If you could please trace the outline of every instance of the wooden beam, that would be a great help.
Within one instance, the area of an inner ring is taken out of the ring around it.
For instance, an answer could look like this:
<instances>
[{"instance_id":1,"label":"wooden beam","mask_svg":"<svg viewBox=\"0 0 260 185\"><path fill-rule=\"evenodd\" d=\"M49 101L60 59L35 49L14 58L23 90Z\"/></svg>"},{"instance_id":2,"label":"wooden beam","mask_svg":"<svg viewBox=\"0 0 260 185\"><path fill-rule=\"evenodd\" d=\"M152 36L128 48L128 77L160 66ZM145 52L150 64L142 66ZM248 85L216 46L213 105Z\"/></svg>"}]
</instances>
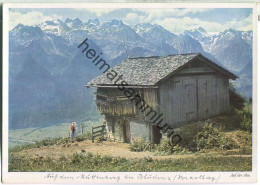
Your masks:
<instances>
[{"instance_id":1,"label":"wooden beam","mask_svg":"<svg viewBox=\"0 0 260 185\"><path fill-rule=\"evenodd\" d=\"M204 73L215 72L212 68L206 67L196 67L192 68L184 69L178 72L178 74L187 74L194 73L192 74L197 73Z\"/></svg>"},{"instance_id":2,"label":"wooden beam","mask_svg":"<svg viewBox=\"0 0 260 185\"><path fill-rule=\"evenodd\" d=\"M99 125L101 126L94 126L96 127L92 126L93 129L100 128L104 127L104 125Z\"/></svg>"},{"instance_id":3,"label":"wooden beam","mask_svg":"<svg viewBox=\"0 0 260 185\"><path fill-rule=\"evenodd\" d=\"M93 135L93 138L98 136L102 136L103 135L100 131L100 133L96 134Z\"/></svg>"},{"instance_id":4,"label":"wooden beam","mask_svg":"<svg viewBox=\"0 0 260 185\"><path fill-rule=\"evenodd\" d=\"M94 131L93 130L93 135L95 135L97 133L101 133L102 135L103 131L103 128L102 130Z\"/></svg>"},{"instance_id":5,"label":"wooden beam","mask_svg":"<svg viewBox=\"0 0 260 185\"><path fill-rule=\"evenodd\" d=\"M140 89L145 88L159 88L159 86L149 86L135 85L137 86L133 85L127 85L129 86L125 86L125 88L136 88ZM96 85L92 84L94 85L86 85L84 86L88 88L91 87L95 87L110 88L118 88L118 86L114 85Z\"/></svg>"}]
</instances>

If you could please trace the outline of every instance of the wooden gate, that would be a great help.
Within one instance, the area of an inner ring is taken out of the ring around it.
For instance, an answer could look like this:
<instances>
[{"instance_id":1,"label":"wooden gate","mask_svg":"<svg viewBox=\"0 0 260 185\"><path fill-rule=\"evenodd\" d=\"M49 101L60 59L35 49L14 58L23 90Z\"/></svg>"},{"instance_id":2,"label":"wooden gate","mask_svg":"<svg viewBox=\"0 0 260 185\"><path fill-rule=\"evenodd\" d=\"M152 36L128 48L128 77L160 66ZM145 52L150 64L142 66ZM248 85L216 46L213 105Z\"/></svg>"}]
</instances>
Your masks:
<instances>
[{"instance_id":1,"label":"wooden gate","mask_svg":"<svg viewBox=\"0 0 260 185\"><path fill-rule=\"evenodd\" d=\"M106 125L104 123L103 125L97 126L93 127L95 126L92 126L91 136L92 138L92 142L94 142L95 137L101 136L104 137L105 133L105 129Z\"/></svg>"}]
</instances>

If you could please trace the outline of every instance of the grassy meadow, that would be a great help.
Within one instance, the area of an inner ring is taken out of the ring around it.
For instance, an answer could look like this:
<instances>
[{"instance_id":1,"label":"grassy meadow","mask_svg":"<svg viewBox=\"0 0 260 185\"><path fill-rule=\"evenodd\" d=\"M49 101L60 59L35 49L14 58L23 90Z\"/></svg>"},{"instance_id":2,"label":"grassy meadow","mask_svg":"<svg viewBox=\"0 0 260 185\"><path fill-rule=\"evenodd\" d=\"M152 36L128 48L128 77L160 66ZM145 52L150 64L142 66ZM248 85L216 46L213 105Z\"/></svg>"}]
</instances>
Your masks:
<instances>
[{"instance_id":1,"label":"grassy meadow","mask_svg":"<svg viewBox=\"0 0 260 185\"><path fill-rule=\"evenodd\" d=\"M11 162L9 166L9 171L40 172L38 171L50 172L48 171L63 172L83 172L81 171L96 172L120 171L124 172L131 171L131 172L140 171L144 172L147 171L156 171L160 172L169 171L252 171L252 166L251 157L244 157L216 156L209 154L197 154L197 156L188 158L171 159L159 160L151 158L137 159L128 159L119 157L103 156L90 153L82 154L74 153L69 159L63 156L61 156L58 160L54 160L50 158L27 158L16 156L11 156L10 158Z\"/></svg>"}]
</instances>

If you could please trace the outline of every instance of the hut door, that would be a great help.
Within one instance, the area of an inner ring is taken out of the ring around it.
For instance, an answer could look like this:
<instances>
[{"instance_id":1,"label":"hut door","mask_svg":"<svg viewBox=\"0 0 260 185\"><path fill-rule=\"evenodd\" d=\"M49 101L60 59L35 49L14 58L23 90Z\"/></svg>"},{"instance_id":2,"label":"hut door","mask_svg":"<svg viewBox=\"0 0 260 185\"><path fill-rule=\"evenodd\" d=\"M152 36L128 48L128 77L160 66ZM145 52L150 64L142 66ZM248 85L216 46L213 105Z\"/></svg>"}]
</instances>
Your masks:
<instances>
[{"instance_id":1,"label":"hut door","mask_svg":"<svg viewBox=\"0 0 260 185\"><path fill-rule=\"evenodd\" d=\"M206 79L198 79L198 85L197 83L198 89L198 117L199 119L203 119L207 117L208 117L209 112L208 101L210 97L208 97L208 83Z\"/></svg>"},{"instance_id":2,"label":"hut door","mask_svg":"<svg viewBox=\"0 0 260 185\"><path fill-rule=\"evenodd\" d=\"M123 125L123 142L126 143L130 143L131 139L130 128L130 121L128 120L123 120L122 127Z\"/></svg>"},{"instance_id":3,"label":"hut door","mask_svg":"<svg viewBox=\"0 0 260 185\"><path fill-rule=\"evenodd\" d=\"M197 92L196 83L196 79L189 79L187 80L183 80L183 93L180 94L183 96L183 104L182 104L185 115L184 116L185 121L190 121L196 119L197 115Z\"/></svg>"}]
</instances>

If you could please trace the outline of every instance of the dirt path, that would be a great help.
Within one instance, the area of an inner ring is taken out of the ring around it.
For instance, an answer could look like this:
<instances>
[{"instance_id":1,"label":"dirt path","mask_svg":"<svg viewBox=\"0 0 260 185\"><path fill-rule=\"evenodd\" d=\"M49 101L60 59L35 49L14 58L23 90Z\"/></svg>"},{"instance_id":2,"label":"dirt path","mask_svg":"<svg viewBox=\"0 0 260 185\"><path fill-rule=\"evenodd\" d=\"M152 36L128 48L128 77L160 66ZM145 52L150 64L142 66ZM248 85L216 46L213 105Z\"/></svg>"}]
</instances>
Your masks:
<instances>
[{"instance_id":1,"label":"dirt path","mask_svg":"<svg viewBox=\"0 0 260 185\"><path fill-rule=\"evenodd\" d=\"M92 143L91 141L87 140L88 141L77 142L65 145L63 144L60 145L46 146L39 148L27 149L20 152L19 151L19 155L30 157L41 157L39 156L46 157L50 157L55 159L59 159L62 155L67 157L71 155L76 152L77 153L90 152L94 154L98 154L104 156L121 157L129 159L138 159L148 157L150 157L154 159L167 159L171 158L172 159L185 158L196 157L196 154L186 154L184 155L176 154L168 156L157 156L153 154L155 153L149 152L132 152L128 149L129 144L119 143L115 142L105 141L101 143ZM252 155L234 155L234 157L249 157ZM221 154L217 154L218 156ZM228 155L231 156L233 155Z\"/></svg>"}]
</instances>

